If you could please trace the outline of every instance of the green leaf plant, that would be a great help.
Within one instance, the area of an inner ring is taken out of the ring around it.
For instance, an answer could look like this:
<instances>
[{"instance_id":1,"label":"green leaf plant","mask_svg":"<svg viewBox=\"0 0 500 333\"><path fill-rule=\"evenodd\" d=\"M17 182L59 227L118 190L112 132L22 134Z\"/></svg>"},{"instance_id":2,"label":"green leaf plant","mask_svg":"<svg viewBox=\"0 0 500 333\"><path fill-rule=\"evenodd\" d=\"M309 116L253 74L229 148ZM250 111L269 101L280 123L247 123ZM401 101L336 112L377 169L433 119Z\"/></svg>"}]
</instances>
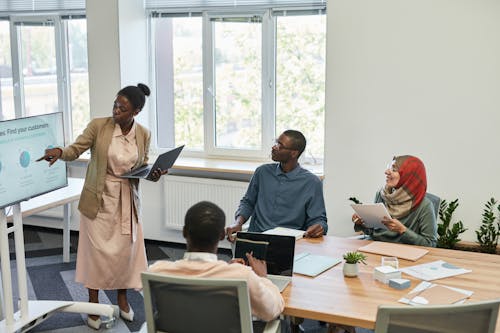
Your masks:
<instances>
[{"instance_id":1,"label":"green leaf plant","mask_svg":"<svg viewBox=\"0 0 500 333\"><path fill-rule=\"evenodd\" d=\"M438 233L437 246L441 248L452 249L454 248L456 243L460 241L459 235L467 230L467 228L464 228L461 220L455 223L452 223L452 216L459 204L458 198L448 203L445 199L441 201L439 209L439 218L442 223L438 223L438 227L437 231Z\"/></svg>"},{"instance_id":2,"label":"green leaf plant","mask_svg":"<svg viewBox=\"0 0 500 333\"><path fill-rule=\"evenodd\" d=\"M478 230L476 230L477 240L480 246L480 251L487 253L496 253L496 249L497 247L500 235L500 206L495 198L491 198L485 205L482 216L482 223Z\"/></svg>"},{"instance_id":3,"label":"green leaf plant","mask_svg":"<svg viewBox=\"0 0 500 333\"><path fill-rule=\"evenodd\" d=\"M353 264L361 262L362 263L366 265L365 259L366 261L366 255L362 253L357 251L352 251L354 252L348 252L343 255L343 257L346 263Z\"/></svg>"}]
</instances>

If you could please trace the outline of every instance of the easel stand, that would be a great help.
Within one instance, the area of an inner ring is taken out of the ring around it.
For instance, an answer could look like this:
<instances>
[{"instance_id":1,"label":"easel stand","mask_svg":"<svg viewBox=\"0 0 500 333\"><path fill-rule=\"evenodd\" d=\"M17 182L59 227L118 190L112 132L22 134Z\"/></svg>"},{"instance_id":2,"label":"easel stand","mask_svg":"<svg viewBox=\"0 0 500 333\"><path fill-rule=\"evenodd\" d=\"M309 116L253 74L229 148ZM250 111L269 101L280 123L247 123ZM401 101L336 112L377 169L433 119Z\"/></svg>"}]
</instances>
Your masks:
<instances>
[{"instance_id":1,"label":"easel stand","mask_svg":"<svg viewBox=\"0 0 500 333\"><path fill-rule=\"evenodd\" d=\"M13 206L13 226L7 228L7 219L4 209L0 209L0 244L1 278L2 286L0 294L0 332L12 333L15 332L26 332L42 322L58 311L62 312L85 313L106 316L113 319L114 309L112 305L82 302L64 301L28 301L27 282L21 209L19 203ZM10 233L14 234L18 289L19 293L19 310L14 314L14 305L8 237Z\"/></svg>"}]
</instances>

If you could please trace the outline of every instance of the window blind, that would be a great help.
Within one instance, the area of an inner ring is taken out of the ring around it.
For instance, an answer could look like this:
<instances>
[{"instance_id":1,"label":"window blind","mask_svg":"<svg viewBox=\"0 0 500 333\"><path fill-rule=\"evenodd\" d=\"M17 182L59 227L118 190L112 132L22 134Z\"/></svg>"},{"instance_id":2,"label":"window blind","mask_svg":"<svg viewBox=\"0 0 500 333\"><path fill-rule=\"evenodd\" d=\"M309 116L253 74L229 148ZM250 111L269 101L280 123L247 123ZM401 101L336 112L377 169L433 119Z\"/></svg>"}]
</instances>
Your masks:
<instances>
[{"instance_id":1,"label":"window blind","mask_svg":"<svg viewBox=\"0 0 500 333\"><path fill-rule=\"evenodd\" d=\"M16 14L38 12L52 12L71 11L76 10L80 11L85 10L85 0L0 0L0 15L9 14Z\"/></svg>"},{"instance_id":2,"label":"window blind","mask_svg":"<svg viewBox=\"0 0 500 333\"><path fill-rule=\"evenodd\" d=\"M227 9L262 8L276 8L299 7L326 7L326 0L145 0L146 9L151 10L169 10L190 9L206 10L213 9Z\"/></svg>"}]
</instances>

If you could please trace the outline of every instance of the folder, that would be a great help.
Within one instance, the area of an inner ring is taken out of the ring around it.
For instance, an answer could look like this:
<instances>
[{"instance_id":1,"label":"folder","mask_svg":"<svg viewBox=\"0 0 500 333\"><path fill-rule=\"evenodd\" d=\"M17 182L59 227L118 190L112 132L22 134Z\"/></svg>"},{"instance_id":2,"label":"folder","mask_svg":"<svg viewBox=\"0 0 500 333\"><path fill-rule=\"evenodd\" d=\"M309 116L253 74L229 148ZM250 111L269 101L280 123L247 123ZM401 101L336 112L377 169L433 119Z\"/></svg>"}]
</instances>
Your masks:
<instances>
[{"instance_id":1,"label":"folder","mask_svg":"<svg viewBox=\"0 0 500 333\"><path fill-rule=\"evenodd\" d=\"M315 255L308 253L301 253L296 256L294 260L294 266L293 271L294 273L314 277L318 275L341 262L341 259L332 257L319 255Z\"/></svg>"}]
</instances>

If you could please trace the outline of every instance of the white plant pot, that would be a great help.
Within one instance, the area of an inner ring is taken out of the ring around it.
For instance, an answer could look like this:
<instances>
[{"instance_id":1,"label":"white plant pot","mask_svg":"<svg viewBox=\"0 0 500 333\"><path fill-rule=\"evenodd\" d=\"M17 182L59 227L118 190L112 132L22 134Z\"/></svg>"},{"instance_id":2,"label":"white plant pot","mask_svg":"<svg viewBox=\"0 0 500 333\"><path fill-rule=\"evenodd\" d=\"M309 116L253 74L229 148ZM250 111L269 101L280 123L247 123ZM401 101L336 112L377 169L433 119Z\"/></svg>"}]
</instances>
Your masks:
<instances>
[{"instance_id":1,"label":"white plant pot","mask_svg":"<svg viewBox=\"0 0 500 333\"><path fill-rule=\"evenodd\" d=\"M349 277L354 277L358 276L358 263L353 264L349 263L344 263L343 268L343 272L344 276Z\"/></svg>"}]
</instances>

